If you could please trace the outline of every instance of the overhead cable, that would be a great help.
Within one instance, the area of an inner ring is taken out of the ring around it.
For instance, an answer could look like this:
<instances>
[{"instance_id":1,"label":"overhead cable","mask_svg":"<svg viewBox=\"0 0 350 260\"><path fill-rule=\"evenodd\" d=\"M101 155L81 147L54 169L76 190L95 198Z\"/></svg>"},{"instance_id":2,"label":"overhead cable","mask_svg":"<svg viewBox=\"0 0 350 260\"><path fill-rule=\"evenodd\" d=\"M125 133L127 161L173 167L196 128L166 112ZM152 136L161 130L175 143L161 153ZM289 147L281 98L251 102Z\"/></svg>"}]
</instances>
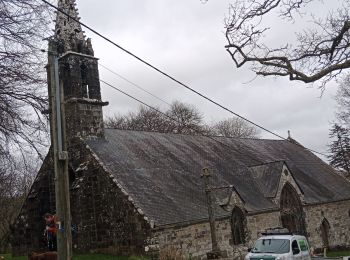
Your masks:
<instances>
[{"instance_id":1,"label":"overhead cable","mask_svg":"<svg viewBox=\"0 0 350 260\"><path fill-rule=\"evenodd\" d=\"M105 69L115 75L132 85L144 92L159 100L160 101L169 106L171 106L171 104L167 102L163 99L157 96L144 88L137 84L131 81L125 77L116 72L112 70L100 63L99 62L99 66L103 67Z\"/></svg>"}]
</instances>

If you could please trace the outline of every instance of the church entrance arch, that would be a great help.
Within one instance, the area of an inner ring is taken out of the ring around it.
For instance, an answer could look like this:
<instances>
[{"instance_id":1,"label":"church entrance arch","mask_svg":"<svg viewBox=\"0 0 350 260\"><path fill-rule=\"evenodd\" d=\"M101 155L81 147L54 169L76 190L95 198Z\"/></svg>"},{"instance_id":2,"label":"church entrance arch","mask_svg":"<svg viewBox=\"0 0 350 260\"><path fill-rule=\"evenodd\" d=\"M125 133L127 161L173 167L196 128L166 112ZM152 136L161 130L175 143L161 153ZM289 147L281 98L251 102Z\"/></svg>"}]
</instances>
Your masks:
<instances>
[{"instance_id":1,"label":"church entrance arch","mask_svg":"<svg viewBox=\"0 0 350 260\"><path fill-rule=\"evenodd\" d=\"M291 232L306 235L304 215L301 201L295 189L290 183L286 183L283 188L281 194L280 200L281 220L282 226L286 228Z\"/></svg>"}]
</instances>

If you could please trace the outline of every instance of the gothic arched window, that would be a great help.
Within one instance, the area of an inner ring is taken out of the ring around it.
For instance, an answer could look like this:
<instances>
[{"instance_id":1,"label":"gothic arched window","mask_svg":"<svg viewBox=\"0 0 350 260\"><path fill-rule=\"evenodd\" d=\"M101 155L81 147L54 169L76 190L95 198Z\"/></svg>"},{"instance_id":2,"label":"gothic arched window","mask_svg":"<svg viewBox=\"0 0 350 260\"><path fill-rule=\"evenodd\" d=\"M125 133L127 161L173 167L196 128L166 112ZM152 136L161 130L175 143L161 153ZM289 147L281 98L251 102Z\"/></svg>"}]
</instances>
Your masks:
<instances>
[{"instance_id":1,"label":"gothic arched window","mask_svg":"<svg viewBox=\"0 0 350 260\"><path fill-rule=\"evenodd\" d=\"M324 247L328 248L329 246L329 237L330 225L327 219L325 218L324 218L321 224L320 231L321 229L321 235L323 243L323 247Z\"/></svg>"},{"instance_id":2,"label":"gothic arched window","mask_svg":"<svg viewBox=\"0 0 350 260\"><path fill-rule=\"evenodd\" d=\"M237 207L235 207L232 212L231 220L231 224L233 243L235 245L237 245L245 243L246 239L245 234L245 217L241 209Z\"/></svg>"},{"instance_id":3,"label":"gothic arched window","mask_svg":"<svg viewBox=\"0 0 350 260\"><path fill-rule=\"evenodd\" d=\"M290 183L286 183L282 190L280 199L280 203L281 217L282 226L286 228L291 232L302 234L306 234L305 228L305 224L302 205L298 194L294 188Z\"/></svg>"}]
</instances>

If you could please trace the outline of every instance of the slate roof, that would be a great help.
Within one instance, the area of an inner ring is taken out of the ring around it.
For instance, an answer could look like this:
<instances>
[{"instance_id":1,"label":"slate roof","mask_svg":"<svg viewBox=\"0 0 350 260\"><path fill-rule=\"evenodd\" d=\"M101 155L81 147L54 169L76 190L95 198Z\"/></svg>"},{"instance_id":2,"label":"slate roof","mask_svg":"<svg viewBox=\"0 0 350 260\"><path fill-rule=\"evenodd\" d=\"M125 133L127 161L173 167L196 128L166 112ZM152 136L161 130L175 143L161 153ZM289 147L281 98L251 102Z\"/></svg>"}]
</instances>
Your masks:
<instances>
[{"instance_id":1,"label":"slate roof","mask_svg":"<svg viewBox=\"0 0 350 260\"><path fill-rule=\"evenodd\" d=\"M350 199L350 184L335 173L333 169L317 157L298 145L286 141L254 139L244 139L217 137L196 136L110 129L105 129L105 139L87 140L88 145L133 199L136 205L141 208L147 217L155 222L156 226L207 219L207 210L203 182L200 177L203 167L209 167L213 175L211 182L215 185L227 185L232 184L245 202L246 211L254 212L276 209L276 205L271 202L270 198L276 189L283 165L285 161L304 194L306 203L322 203L346 199ZM216 216L226 216L230 214L217 207ZM262 176L263 184L255 179L257 172Z\"/></svg>"}]
</instances>

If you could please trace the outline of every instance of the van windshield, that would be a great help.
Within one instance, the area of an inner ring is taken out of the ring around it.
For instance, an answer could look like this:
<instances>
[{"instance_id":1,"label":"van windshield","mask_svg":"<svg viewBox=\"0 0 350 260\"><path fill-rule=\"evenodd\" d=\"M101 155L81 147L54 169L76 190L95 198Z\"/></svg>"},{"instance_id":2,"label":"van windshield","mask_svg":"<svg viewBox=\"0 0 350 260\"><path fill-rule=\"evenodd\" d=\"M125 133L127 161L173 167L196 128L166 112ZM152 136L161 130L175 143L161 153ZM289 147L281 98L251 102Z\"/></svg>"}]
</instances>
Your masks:
<instances>
[{"instance_id":1,"label":"van windshield","mask_svg":"<svg viewBox=\"0 0 350 260\"><path fill-rule=\"evenodd\" d=\"M260 239L258 240L257 240L254 246L251 251L253 253L270 253L281 254L288 253L290 250L290 241L286 239Z\"/></svg>"}]
</instances>

